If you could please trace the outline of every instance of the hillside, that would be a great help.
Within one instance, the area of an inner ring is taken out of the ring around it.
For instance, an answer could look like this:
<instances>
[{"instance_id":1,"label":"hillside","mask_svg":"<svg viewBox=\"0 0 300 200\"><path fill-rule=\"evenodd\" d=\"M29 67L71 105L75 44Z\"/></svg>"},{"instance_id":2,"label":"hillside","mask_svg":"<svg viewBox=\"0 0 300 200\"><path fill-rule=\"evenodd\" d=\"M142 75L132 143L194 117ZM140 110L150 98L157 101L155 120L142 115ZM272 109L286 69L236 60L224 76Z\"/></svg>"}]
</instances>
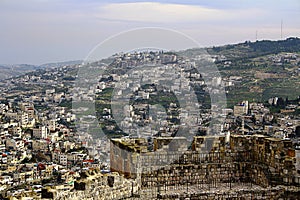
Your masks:
<instances>
[{"instance_id":1,"label":"hillside","mask_svg":"<svg viewBox=\"0 0 300 200\"><path fill-rule=\"evenodd\" d=\"M229 45L221 47L214 47L207 50L212 54L219 56L216 63L224 79L235 85L227 87L228 93L227 97L229 106L231 106L237 102L246 99L250 101L266 102L270 98L276 96L293 99L300 95L300 38L289 38L281 41L269 41L265 40L256 42L247 42L235 45Z\"/></svg>"},{"instance_id":2,"label":"hillside","mask_svg":"<svg viewBox=\"0 0 300 200\"><path fill-rule=\"evenodd\" d=\"M208 48L208 52L211 54L217 54L226 56L228 59L233 60L241 60L248 59L271 54L276 54L284 52L291 52L291 53L300 51L300 39L295 37L291 37L284 40L275 41L265 40L253 42L247 41L243 43L238 44L234 44L217 47Z\"/></svg>"},{"instance_id":3,"label":"hillside","mask_svg":"<svg viewBox=\"0 0 300 200\"><path fill-rule=\"evenodd\" d=\"M78 60L76 61L59 62L53 63L48 63L40 65L19 64L0 64L0 68L1 72L0 75L0 80L8 79L14 77L26 74L26 73L31 72L37 70L51 68L56 68L68 65L80 64L83 61L79 60Z\"/></svg>"},{"instance_id":4,"label":"hillside","mask_svg":"<svg viewBox=\"0 0 300 200\"><path fill-rule=\"evenodd\" d=\"M220 71L226 87L227 99L228 106L231 107L238 102L244 100L264 102L270 98L276 96L285 98L294 99L300 95L300 38L289 38L285 40L275 41L268 41L266 40L254 42L246 42L238 44L234 44L217 47L207 48L207 52L215 59L215 63ZM54 63L37 66L28 65L2 66L3 72L0 78L6 78L10 76L19 76L19 78L14 78L9 87L15 92L25 90L27 95L32 90L36 91L38 89L43 90L56 82L58 91L68 91L75 79L76 71L73 67L68 67L63 69L64 73L60 73L59 77L55 71L61 71L61 66L72 66L82 61L73 61L75 62ZM122 56L118 58L111 57L110 60L117 59L122 59L118 66L114 60L108 70L111 73L122 73L127 70L126 65L126 56ZM21 75L29 71L33 71L26 75L39 77L46 82L41 85L35 82L28 81L24 84ZM185 56L189 56L196 55L204 49L190 49L178 52L178 55ZM98 62L90 64L96 66ZM140 58L134 58L139 62ZM61 83L65 83L65 86L61 86ZM174 52L170 52L167 54L174 54ZM150 54L149 60L152 59Z\"/></svg>"}]
</instances>

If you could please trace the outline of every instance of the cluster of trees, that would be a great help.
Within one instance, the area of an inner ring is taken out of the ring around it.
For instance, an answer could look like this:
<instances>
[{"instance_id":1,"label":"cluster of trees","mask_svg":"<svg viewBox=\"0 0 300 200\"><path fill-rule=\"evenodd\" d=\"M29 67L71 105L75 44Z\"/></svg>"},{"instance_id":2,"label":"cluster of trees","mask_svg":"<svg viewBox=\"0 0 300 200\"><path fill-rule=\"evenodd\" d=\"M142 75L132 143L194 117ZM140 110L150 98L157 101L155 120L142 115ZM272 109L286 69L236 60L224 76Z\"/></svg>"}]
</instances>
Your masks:
<instances>
[{"instance_id":1,"label":"cluster of trees","mask_svg":"<svg viewBox=\"0 0 300 200\"><path fill-rule=\"evenodd\" d=\"M239 47L244 46L248 47L248 52L244 54L243 53L243 57L237 56L239 57L233 56L234 60L246 59L272 54L277 54L283 52L299 52L300 48L300 39L296 37L296 38L291 37L285 40L275 41L265 40L253 42L247 41L243 43L234 45L228 45L221 47L213 47L212 49L213 53L223 54L226 55L225 51L229 49L231 53L235 54L234 52L236 49L236 53L239 53Z\"/></svg>"},{"instance_id":2,"label":"cluster of trees","mask_svg":"<svg viewBox=\"0 0 300 200\"><path fill-rule=\"evenodd\" d=\"M275 41L265 40L257 42L252 43L248 43L251 48L256 52L260 52L270 54L274 54L282 52L298 52L300 48L300 39L298 38L287 38L289 39L279 41Z\"/></svg>"}]
</instances>

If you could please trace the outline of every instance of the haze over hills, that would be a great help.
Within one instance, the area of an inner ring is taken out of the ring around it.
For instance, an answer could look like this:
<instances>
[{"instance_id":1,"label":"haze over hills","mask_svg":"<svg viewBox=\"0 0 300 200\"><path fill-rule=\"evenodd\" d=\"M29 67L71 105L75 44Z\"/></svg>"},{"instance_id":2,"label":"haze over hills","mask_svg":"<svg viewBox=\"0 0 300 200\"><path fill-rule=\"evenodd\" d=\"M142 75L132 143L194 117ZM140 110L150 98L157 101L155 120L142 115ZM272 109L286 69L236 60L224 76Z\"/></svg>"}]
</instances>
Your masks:
<instances>
[{"instance_id":1,"label":"haze over hills","mask_svg":"<svg viewBox=\"0 0 300 200\"><path fill-rule=\"evenodd\" d=\"M276 54L282 52L300 52L300 39L296 37L290 37L285 40L273 41L268 40L264 40L253 42L247 41L243 43L235 44L230 44L221 46L206 48L209 54L214 54L223 55L229 60L242 60L249 59L260 56L271 54ZM0 76L0 80L1 80L17 76L36 70L47 68L55 68L70 65L78 64L82 63L82 60L73 60L75 61L56 62L39 65L23 64L0 64L0 69L1 71ZM190 54L197 53L197 49L190 50L184 50L184 53Z\"/></svg>"},{"instance_id":2,"label":"haze over hills","mask_svg":"<svg viewBox=\"0 0 300 200\"><path fill-rule=\"evenodd\" d=\"M275 96L286 98L294 99L298 97L300 93L300 38L292 37L285 40L273 41L265 40L253 42L247 41L243 43L226 45L224 46L206 48L207 52L215 59L215 63L220 73L225 84L227 96L227 103L230 108L238 102L245 99L251 101L264 102ZM72 61L68 62L51 63L38 66L30 65L5 65L0 67L2 71L0 78L3 79L15 76L19 76L27 72L41 69L58 68L62 66L70 66L83 63L80 61ZM190 57L204 51L196 48L174 52L165 52L169 54L177 54ZM69 72L62 74L61 81L70 80L74 82L77 71L73 69ZM119 66L110 65L110 71L117 73L125 69L123 65ZM36 75L44 76L42 71L35 71ZM109 62L113 61L115 57L110 57ZM50 76L45 76L49 80L54 79ZM122 62L128 62L125 58ZM120 54L122 60L124 56ZM30 89L29 84L27 89ZM58 78L56 82L60 81Z\"/></svg>"},{"instance_id":3,"label":"haze over hills","mask_svg":"<svg viewBox=\"0 0 300 200\"><path fill-rule=\"evenodd\" d=\"M0 76L0 80L6 79L25 74L29 72L41 69L50 68L55 68L64 66L69 65L79 64L83 61L79 60L75 60L77 61L56 62L52 63L48 63L40 65L21 64L0 64L0 69L1 71Z\"/></svg>"}]
</instances>

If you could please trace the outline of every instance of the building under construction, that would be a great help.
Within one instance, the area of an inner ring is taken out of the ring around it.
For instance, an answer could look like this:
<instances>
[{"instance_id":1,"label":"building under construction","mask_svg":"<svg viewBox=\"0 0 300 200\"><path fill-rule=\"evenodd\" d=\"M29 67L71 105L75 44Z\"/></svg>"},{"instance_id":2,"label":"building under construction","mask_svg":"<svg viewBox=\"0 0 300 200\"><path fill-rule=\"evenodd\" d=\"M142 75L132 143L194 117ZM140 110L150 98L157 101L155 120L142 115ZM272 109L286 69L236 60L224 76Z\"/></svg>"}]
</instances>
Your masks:
<instances>
[{"instance_id":1,"label":"building under construction","mask_svg":"<svg viewBox=\"0 0 300 200\"><path fill-rule=\"evenodd\" d=\"M115 139L111 140L111 149L110 153L111 167L111 171L118 172L128 178L135 180L139 188L138 192L132 195L137 198L152 199L270 199L298 199L300 195L300 182L299 169L296 169L297 158L295 150L291 141L278 139L259 135L250 136L232 135L230 137L220 136L200 136L194 137L193 142L188 143L184 137L177 138L167 137L162 137L154 138L151 144L148 140L140 138L132 139Z\"/></svg>"}]
</instances>

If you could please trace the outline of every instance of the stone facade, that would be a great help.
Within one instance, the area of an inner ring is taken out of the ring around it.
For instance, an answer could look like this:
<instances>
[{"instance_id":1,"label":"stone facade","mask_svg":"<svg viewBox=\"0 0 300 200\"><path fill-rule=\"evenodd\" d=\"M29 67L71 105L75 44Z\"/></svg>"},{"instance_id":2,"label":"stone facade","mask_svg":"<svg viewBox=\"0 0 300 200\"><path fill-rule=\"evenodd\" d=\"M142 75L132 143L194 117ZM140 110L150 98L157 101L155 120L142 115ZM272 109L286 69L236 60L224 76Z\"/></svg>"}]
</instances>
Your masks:
<instances>
[{"instance_id":1,"label":"stone facade","mask_svg":"<svg viewBox=\"0 0 300 200\"><path fill-rule=\"evenodd\" d=\"M141 199L208 199L298 199L300 194L300 177L296 169L297 157L291 141L276 139L260 135L249 136L231 135L229 140L223 136L195 137L191 145L187 145L187 141L182 138L153 138L153 148L149 148L149 141L142 139L111 139L111 173L101 173L98 168L83 171L73 185L64 185L48 186L42 189L41 196L35 196L29 193L13 198L18 199L34 198L66 200L71 199L94 200Z\"/></svg>"},{"instance_id":2,"label":"stone facade","mask_svg":"<svg viewBox=\"0 0 300 200\"><path fill-rule=\"evenodd\" d=\"M128 146L126 141L120 139L111 141L111 170L120 172L130 178L135 179L141 188L140 194L150 198L159 197L166 199L197 198L211 199L208 197L213 194L215 190L223 191L225 196L228 195L232 198L240 191L246 199L250 199L254 197L266 199L276 199L281 195L288 195L285 193L290 193L295 196L300 190L299 176L296 170L296 155L291 141L276 139L260 135L248 136L232 135L227 143L224 136L194 137L194 141L188 150L182 152L183 147L177 144L178 150L174 149L176 143L176 138L171 148L165 139L155 138L154 141L155 146L154 151L146 151L146 141L141 142L144 145L133 145L132 140ZM236 187L240 187L238 191L232 193L232 189ZM273 190L273 193L269 193L264 189ZM201 193L202 190L206 190L206 193ZM191 190L195 196L191 196ZM177 196L169 197L177 193ZM254 192L258 196L253 196Z\"/></svg>"},{"instance_id":3,"label":"stone facade","mask_svg":"<svg viewBox=\"0 0 300 200\"><path fill-rule=\"evenodd\" d=\"M49 187L45 189L43 189L42 194L42 198L47 198L61 200L73 199L92 200L116 200L131 197L133 193L136 193L138 189L135 181L126 179L122 176L117 173L102 174L97 170L89 170L81 174L81 178L74 183L74 187L70 190L66 190L65 188Z\"/></svg>"}]
</instances>

